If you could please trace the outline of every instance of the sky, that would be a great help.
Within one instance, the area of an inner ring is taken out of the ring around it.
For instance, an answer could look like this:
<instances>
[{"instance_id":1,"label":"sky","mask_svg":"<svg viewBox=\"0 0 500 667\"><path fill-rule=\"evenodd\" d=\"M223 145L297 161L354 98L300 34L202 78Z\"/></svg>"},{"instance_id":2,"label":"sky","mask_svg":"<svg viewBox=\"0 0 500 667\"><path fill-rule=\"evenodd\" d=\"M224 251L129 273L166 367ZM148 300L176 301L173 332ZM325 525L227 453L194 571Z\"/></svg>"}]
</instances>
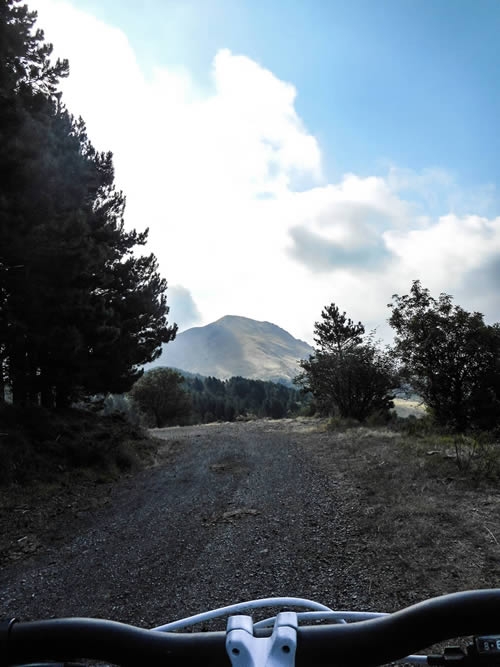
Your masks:
<instances>
[{"instance_id":1,"label":"sky","mask_svg":"<svg viewBox=\"0 0 500 667\"><path fill-rule=\"evenodd\" d=\"M94 147L114 153L116 185L127 195L126 228L150 229L147 251L155 254L168 285L169 320L183 329L207 324L229 313L275 323L310 344L323 307L331 302L389 342L388 305L393 294L407 294L416 278L436 296L445 291L466 309L483 312L487 323L500 321L500 75L500 2L494 0L142 0L27 0L56 55L70 59L70 76L61 86L66 105L73 114L84 118Z\"/></svg>"}]
</instances>

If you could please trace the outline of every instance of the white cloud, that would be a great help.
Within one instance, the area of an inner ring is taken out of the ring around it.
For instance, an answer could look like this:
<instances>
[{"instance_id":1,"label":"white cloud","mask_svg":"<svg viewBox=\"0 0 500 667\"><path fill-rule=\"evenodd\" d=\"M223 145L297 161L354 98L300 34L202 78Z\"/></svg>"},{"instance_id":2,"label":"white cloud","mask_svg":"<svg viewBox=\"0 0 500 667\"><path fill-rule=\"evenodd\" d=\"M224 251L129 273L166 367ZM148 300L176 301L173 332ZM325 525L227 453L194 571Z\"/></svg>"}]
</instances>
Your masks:
<instances>
[{"instance_id":1,"label":"white cloud","mask_svg":"<svg viewBox=\"0 0 500 667\"><path fill-rule=\"evenodd\" d=\"M168 286L169 322L175 322L178 326L179 332L196 325L200 323L201 319L198 308L189 290L181 285Z\"/></svg>"},{"instance_id":2,"label":"white cloud","mask_svg":"<svg viewBox=\"0 0 500 667\"><path fill-rule=\"evenodd\" d=\"M408 274L413 272L414 276L426 275L429 288L438 288L447 285L460 287L465 274L478 268L500 254L500 218L491 220L477 216L468 216L460 217L450 214L440 218L425 228L409 230L405 232L387 231L384 235L387 247L392 251Z\"/></svg>"},{"instance_id":3,"label":"white cloud","mask_svg":"<svg viewBox=\"0 0 500 667\"><path fill-rule=\"evenodd\" d=\"M411 219L411 207L393 193L384 179L376 177L361 178L353 174L347 174L339 184L325 186L294 195L295 223L289 232L293 242L289 254L306 264L312 272L327 272L347 266L357 267L359 271L373 270L390 259L382 234L387 228L400 227Z\"/></svg>"},{"instance_id":4,"label":"white cloud","mask_svg":"<svg viewBox=\"0 0 500 667\"><path fill-rule=\"evenodd\" d=\"M83 115L95 147L114 152L117 184L127 195L126 224L141 229L150 226L150 247L159 259L161 270L169 283L184 286L201 312L202 324L231 313L272 321L311 342L313 325L325 304L335 301L354 319L382 326L388 314L385 307L392 293L407 291L416 277L432 290L460 293L465 275L500 256L500 219L489 218L480 208L491 204L492 187L475 191L468 199L468 216L456 207L452 214L439 216L435 210L444 205L452 207L446 196L460 200L460 190L450 173L436 168L417 172L390 167L385 178L348 174L338 183L325 183L320 147L295 110L296 88L251 59L221 48L211 64L212 87L209 91L198 89L191 73L180 67L161 67L143 73L126 35L69 4L66 0L31 0L48 39L54 42L56 55L70 58L71 75L63 84L64 98L72 113ZM178 288L171 288L173 303Z\"/></svg>"}]
</instances>

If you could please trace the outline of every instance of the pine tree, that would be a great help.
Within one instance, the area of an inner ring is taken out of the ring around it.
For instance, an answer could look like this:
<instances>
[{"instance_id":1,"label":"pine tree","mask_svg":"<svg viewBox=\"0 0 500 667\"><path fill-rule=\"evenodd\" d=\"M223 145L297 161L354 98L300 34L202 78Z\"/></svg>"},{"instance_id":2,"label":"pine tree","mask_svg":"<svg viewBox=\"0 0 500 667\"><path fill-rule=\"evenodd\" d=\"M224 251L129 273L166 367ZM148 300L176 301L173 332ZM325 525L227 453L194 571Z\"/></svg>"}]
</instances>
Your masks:
<instances>
[{"instance_id":1,"label":"pine tree","mask_svg":"<svg viewBox=\"0 0 500 667\"><path fill-rule=\"evenodd\" d=\"M314 337L317 347L315 354L300 362L303 372L296 379L296 383L312 393L316 399L321 412L328 414L337 414L344 418L352 418L363 421L373 413L388 414L389 409L393 407L391 391L394 387L394 377L390 357L376 346L370 338L363 339L365 328L360 322L356 324L343 313L333 303L322 310L322 320L315 323Z\"/></svg>"},{"instance_id":2,"label":"pine tree","mask_svg":"<svg viewBox=\"0 0 500 667\"><path fill-rule=\"evenodd\" d=\"M175 338L176 326L167 325L166 283L159 275L155 256L137 257L133 249L146 244L148 232L125 231L123 217L126 198L115 188L112 154L97 152L88 138L83 120L73 118L63 106L56 84L69 73L67 61L50 62L51 46L43 42L43 32L34 30L35 15L13 0L0 0L0 95L5 104L0 107L0 166L0 368L2 381L11 384L14 403L41 402L48 407L65 405L81 394L127 391L141 374L140 366L160 355L161 345Z\"/></svg>"},{"instance_id":3,"label":"pine tree","mask_svg":"<svg viewBox=\"0 0 500 667\"><path fill-rule=\"evenodd\" d=\"M10 356L17 357L20 364L24 363L22 348L7 350L7 338L15 338L16 332L22 337L24 333L21 323L8 316L8 304L18 284L23 278L22 233L27 223L18 205L29 196L29 190L23 186L29 174L31 157L44 131L32 116L48 99L57 102L57 85L60 79L68 75L68 63L64 60L51 63L50 58L52 47L44 42L43 31L33 29L37 15L15 0L0 0L0 399L3 399L3 389L8 371L7 364Z\"/></svg>"}]
</instances>

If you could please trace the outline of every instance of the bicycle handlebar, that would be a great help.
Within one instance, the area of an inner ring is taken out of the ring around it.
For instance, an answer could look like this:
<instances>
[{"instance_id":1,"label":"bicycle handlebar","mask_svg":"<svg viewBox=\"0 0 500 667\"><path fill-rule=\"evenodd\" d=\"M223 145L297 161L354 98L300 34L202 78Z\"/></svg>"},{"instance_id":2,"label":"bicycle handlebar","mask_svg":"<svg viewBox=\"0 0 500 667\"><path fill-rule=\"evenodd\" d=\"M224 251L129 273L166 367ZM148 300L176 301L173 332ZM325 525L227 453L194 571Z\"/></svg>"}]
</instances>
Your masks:
<instances>
[{"instance_id":1,"label":"bicycle handlebar","mask_svg":"<svg viewBox=\"0 0 500 667\"><path fill-rule=\"evenodd\" d=\"M325 626L298 627L295 665L336 665L372 667L394 661L439 642L462 636L500 633L500 588L458 593L430 599L384 617L348 624ZM225 648L226 632L178 633L154 631L106 620L72 618L29 622L11 622L0 629L0 665L10 665L42 659L60 661L82 658L101 660L127 666L150 664L178 666L196 660L207 666L230 664Z\"/></svg>"}]
</instances>

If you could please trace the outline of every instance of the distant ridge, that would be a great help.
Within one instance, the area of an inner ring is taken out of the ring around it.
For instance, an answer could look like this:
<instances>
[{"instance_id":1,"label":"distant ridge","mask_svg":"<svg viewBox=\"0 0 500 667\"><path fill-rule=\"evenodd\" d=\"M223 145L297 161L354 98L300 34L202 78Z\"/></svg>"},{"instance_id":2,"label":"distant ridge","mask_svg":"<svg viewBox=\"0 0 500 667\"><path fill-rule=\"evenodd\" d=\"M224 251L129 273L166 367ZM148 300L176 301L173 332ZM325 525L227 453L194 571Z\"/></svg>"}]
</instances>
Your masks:
<instances>
[{"instance_id":1,"label":"distant ridge","mask_svg":"<svg viewBox=\"0 0 500 667\"><path fill-rule=\"evenodd\" d=\"M161 357L146 368L162 366L174 367L193 373L225 379L235 376L279 382L290 384L300 370L298 360L307 358L313 352L313 348L303 341L296 339L289 333L273 323L257 321L243 316L227 315L214 322L202 327L194 327L178 334L175 340L164 347Z\"/></svg>"}]
</instances>

